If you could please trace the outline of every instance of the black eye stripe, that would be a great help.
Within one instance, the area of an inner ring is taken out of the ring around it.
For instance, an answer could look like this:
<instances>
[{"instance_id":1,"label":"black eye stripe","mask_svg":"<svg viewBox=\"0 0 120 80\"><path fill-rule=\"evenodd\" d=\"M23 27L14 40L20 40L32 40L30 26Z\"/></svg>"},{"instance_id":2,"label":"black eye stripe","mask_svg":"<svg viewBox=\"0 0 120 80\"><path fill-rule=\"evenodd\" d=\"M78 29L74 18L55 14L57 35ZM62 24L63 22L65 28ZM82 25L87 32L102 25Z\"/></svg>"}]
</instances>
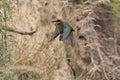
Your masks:
<instances>
[{"instance_id":1,"label":"black eye stripe","mask_svg":"<svg viewBox=\"0 0 120 80\"><path fill-rule=\"evenodd\" d=\"M54 20L56 21L51 21L54 22L60 22L60 20Z\"/></svg>"},{"instance_id":2,"label":"black eye stripe","mask_svg":"<svg viewBox=\"0 0 120 80\"><path fill-rule=\"evenodd\" d=\"M60 22L60 20L57 21Z\"/></svg>"}]
</instances>

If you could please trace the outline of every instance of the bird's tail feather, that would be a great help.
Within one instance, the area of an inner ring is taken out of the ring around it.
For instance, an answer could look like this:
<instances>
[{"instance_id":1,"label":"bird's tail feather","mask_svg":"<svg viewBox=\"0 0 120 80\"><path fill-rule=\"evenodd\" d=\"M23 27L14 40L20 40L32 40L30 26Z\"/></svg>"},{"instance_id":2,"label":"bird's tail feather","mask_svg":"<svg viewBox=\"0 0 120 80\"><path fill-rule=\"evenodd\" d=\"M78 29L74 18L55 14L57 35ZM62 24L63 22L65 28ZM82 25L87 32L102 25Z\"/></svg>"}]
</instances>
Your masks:
<instances>
[{"instance_id":1,"label":"bird's tail feather","mask_svg":"<svg viewBox=\"0 0 120 80\"><path fill-rule=\"evenodd\" d=\"M65 44L73 46L77 43L77 39L75 37L73 33L69 33L71 34L65 39L63 41Z\"/></svg>"}]
</instances>

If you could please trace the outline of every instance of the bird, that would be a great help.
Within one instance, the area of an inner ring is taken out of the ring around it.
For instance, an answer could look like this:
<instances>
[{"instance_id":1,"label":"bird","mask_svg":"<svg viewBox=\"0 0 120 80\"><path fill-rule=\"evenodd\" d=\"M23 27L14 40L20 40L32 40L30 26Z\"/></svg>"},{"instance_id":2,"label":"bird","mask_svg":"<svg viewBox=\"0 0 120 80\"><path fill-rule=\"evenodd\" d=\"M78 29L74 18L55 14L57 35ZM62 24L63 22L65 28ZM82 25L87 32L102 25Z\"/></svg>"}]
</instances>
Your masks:
<instances>
[{"instance_id":1,"label":"bird","mask_svg":"<svg viewBox=\"0 0 120 80\"><path fill-rule=\"evenodd\" d=\"M56 37L60 35L59 40L63 41L64 43L72 46L75 45L76 41L76 39L73 33L74 29L62 18L58 19L51 22L55 22L56 23L56 27L54 32L52 33L50 41L54 40Z\"/></svg>"}]
</instances>

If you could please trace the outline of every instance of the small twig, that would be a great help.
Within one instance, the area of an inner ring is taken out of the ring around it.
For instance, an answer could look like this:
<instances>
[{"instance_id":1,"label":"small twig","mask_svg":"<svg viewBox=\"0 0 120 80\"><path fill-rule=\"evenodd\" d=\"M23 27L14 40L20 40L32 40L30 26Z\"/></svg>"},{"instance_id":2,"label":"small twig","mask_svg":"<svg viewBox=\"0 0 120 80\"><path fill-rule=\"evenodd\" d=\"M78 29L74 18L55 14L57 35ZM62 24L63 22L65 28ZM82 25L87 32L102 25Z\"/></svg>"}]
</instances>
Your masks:
<instances>
[{"instance_id":1,"label":"small twig","mask_svg":"<svg viewBox=\"0 0 120 80\"><path fill-rule=\"evenodd\" d=\"M24 35L32 35L37 32L38 28L37 26L36 30L32 31L26 31L16 30L9 27L1 26L1 29L7 31L19 34Z\"/></svg>"},{"instance_id":2,"label":"small twig","mask_svg":"<svg viewBox=\"0 0 120 80\"><path fill-rule=\"evenodd\" d=\"M37 30L33 31L28 31L30 32L24 31L23 31L11 29L12 30L8 30L11 32L16 33L23 35L34 35L32 34L36 33Z\"/></svg>"}]
</instances>

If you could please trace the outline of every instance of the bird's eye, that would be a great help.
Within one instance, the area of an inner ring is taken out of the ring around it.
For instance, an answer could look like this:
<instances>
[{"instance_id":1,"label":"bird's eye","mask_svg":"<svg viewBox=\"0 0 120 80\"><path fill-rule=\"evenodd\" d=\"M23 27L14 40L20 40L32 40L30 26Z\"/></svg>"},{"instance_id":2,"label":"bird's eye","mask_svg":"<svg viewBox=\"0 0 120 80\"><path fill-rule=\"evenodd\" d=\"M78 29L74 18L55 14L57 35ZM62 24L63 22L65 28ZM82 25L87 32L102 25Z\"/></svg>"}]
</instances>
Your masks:
<instances>
[{"instance_id":1,"label":"bird's eye","mask_svg":"<svg viewBox=\"0 0 120 80\"><path fill-rule=\"evenodd\" d=\"M57 21L60 22L60 20Z\"/></svg>"}]
</instances>

